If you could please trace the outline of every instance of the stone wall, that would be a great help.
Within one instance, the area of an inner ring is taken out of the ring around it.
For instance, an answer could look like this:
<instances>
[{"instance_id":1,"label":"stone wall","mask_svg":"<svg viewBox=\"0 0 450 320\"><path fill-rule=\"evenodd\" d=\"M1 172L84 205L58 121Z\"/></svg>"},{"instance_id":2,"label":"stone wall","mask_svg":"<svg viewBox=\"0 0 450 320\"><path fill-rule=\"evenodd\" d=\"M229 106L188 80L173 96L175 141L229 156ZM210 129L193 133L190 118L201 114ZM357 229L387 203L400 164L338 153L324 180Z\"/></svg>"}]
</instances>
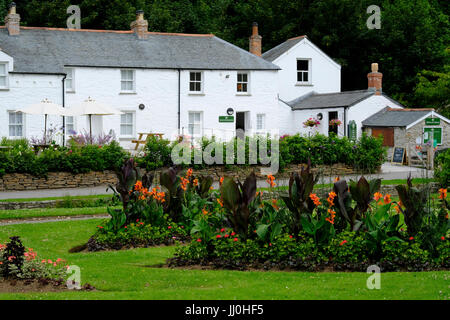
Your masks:
<instances>
[{"instance_id":1,"label":"stone wall","mask_svg":"<svg viewBox=\"0 0 450 320\"><path fill-rule=\"evenodd\" d=\"M102 172L94 172L79 174L73 174L65 172L50 172L47 177L38 177L27 174L18 173L10 174L6 174L0 178L0 191L14 191L27 190L50 189L86 187L93 187L102 185L115 184L117 180L115 173L112 171L106 171ZM195 171L195 174L213 176L216 182L223 176L231 176L242 181L254 170L259 179L266 179L266 176L261 174L261 167L234 167L230 170L225 170L224 166L217 166ZM339 164L332 165L320 166L311 170L314 172L319 172L324 175L329 176L333 176L354 174L357 172L350 166ZM291 172L300 171L304 164L290 165L281 172L275 175L277 179L288 178ZM160 169L155 171L155 182L159 182L159 173L164 169Z\"/></svg>"},{"instance_id":2,"label":"stone wall","mask_svg":"<svg viewBox=\"0 0 450 320\"><path fill-rule=\"evenodd\" d=\"M116 183L116 174L112 171L105 171L103 172L93 172L78 174L74 174L66 172L49 172L47 177L38 177L28 174L20 173L6 174L0 178L0 191L12 191L46 189L74 188L81 187L91 187Z\"/></svg>"}]
</instances>

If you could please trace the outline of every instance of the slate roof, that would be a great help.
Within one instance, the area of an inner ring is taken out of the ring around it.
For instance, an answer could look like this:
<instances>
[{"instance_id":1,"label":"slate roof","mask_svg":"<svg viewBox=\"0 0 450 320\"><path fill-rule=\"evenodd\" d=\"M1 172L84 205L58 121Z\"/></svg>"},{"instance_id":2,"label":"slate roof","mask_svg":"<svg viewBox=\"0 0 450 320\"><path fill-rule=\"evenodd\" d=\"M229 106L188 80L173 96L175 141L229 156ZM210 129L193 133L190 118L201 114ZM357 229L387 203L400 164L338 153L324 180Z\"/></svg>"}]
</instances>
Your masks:
<instances>
[{"instance_id":1,"label":"slate roof","mask_svg":"<svg viewBox=\"0 0 450 320\"><path fill-rule=\"evenodd\" d=\"M307 37L305 36L298 36L300 37L291 38L266 52L262 54L262 57L266 60L272 62L280 56L305 38Z\"/></svg>"},{"instance_id":2,"label":"slate roof","mask_svg":"<svg viewBox=\"0 0 450 320\"><path fill-rule=\"evenodd\" d=\"M433 109L394 109L387 107L376 113L370 117L362 121L362 125L366 127L405 127L425 116L433 111Z\"/></svg>"},{"instance_id":3,"label":"slate roof","mask_svg":"<svg viewBox=\"0 0 450 320\"><path fill-rule=\"evenodd\" d=\"M286 103L294 110L317 109L331 107L345 107L350 106L367 98L373 95L376 92L369 90L358 90L354 91L349 91L333 93L320 94L313 92L309 94L304 95L291 101Z\"/></svg>"},{"instance_id":4,"label":"slate roof","mask_svg":"<svg viewBox=\"0 0 450 320\"><path fill-rule=\"evenodd\" d=\"M278 66L210 34L201 35L191 34L149 33L148 39L141 40L131 31L75 30L47 28L21 27L19 36L9 36L5 27L0 27L0 47L2 51L14 58L14 71L25 73L62 73L65 66L127 67L131 68L170 69L237 70L279 70Z\"/></svg>"}]
</instances>

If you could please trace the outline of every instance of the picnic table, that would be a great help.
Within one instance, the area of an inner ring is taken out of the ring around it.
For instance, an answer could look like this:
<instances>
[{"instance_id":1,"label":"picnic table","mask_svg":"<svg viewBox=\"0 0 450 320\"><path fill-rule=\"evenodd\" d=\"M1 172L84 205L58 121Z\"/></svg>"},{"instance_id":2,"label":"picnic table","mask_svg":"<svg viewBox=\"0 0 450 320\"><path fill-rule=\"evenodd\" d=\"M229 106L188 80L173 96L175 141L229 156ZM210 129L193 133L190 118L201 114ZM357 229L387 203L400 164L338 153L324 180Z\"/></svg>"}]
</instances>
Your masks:
<instances>
[{"instance_id":1,"label":"picnic table","mask_svg":"<svg viewBox=\"0 0 450 320\"><path fill-rule=\"evenodd\" d=\"M134 150L138 150L140 144L144 144L144 146L149 138L149 137L153 137L155 136L160 138L161 140L164 134L162 133L138 133L139 136L137 140L132 140L131 142L136 144Z\"/></svg>"}]
</instances>

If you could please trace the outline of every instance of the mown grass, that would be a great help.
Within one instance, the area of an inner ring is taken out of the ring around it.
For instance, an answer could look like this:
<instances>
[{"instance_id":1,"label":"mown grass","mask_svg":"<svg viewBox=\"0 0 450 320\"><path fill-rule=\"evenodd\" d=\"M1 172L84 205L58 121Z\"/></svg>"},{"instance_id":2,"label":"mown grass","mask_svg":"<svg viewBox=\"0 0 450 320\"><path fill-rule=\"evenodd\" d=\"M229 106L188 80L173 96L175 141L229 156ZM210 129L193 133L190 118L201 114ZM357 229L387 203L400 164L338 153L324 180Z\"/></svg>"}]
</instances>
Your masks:
<instances>
[{"instance_id":1,"label":"mown grass","mask_svg":"<svg viewBox=\"0 0 450 320\"><path fill-rule=\"evenodd\" d=\"M103 195L93 195L75 196L71 196L51 197L29 198L7 199L0 199L0 202L27 202L38 201L59 200L66 200L64 201L73 200L89 200L104 199L108 199L112 198L112 197L111 193L110 195L105 194Z\"/></svg>"},{"instance_id":2,"label":"mown grass","mask_svg":"<svg viewBox=\"0 0 450 320\"><path fill-rule=\"evenodd\" d=\"M214 270L193 270L154 268L148 266L164 263L174 252L175 247L161 247L91 253L83 252L69 255L68 250L72 247L86 242L93 233L101 220L92 220L13 225L0 227L0 242L5 242L10 236L20 235L26 247L31 247L37 251L40 257L53 259L60 258L66 259L69 264L78 265L81 269L82 282L95 286L98 291L88 292L30 293L22 294L0 294L0 299L252 299L444 299L450 297L449 280L449 272L382 273L381 278L381 290L370 290L366 288L367 273L334 273L286 272L249 272Z\"/></svg>"},{"instance_id":3,"label":"mown grass","mask_svg":"<svg viewBox=\"0 0 450 320\"><path fill-rule=\"evenodd\" d=\"M0 210L0 220L19 219L25 219L43 217L67 216L86 215L107 214L107 207L88 207L86 208L50 208L28 209L6 210Z\"/></svg>"}]
</instances>

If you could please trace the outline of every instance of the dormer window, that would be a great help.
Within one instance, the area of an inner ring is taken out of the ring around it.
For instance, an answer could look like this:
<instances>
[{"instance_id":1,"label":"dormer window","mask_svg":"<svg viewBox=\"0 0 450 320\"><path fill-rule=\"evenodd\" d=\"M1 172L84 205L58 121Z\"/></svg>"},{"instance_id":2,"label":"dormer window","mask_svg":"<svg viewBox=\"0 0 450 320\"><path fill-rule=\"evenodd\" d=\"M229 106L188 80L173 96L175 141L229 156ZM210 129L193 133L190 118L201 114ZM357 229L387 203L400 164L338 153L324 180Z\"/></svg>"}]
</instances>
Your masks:
<instances>
[{"instance_id":1,"label":"dormer window","mask_svg":"<svg viewBox=\"0 0 450 320\"><path fill-rule=\"evenodd\" d=\"M311 82L311 60L309 59L297 59L297 84L310 84Z\"/></svg>"},{"instance_id":2,"label":"dormer window","mask_svg":"<svg viewBox=\"0 0 450 320\"><path fill-rule=\"evenodd\" d=\"M9 85L8 76L8 64L6 63L0 63L0 89L8 89Z\"/></svg>"}]
</instances>

